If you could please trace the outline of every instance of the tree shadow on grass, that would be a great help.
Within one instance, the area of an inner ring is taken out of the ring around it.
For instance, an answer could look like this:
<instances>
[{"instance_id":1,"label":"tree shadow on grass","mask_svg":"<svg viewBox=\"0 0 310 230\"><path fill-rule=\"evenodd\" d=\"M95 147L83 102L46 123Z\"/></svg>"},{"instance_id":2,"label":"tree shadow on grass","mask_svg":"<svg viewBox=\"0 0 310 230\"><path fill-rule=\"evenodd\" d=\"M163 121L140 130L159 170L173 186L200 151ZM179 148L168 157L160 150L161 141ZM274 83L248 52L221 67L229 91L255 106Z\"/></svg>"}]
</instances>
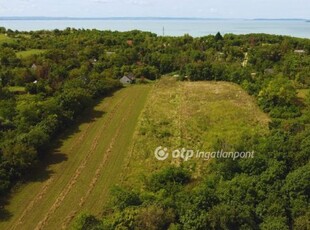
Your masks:
<instances>
[{"instance_id":1,"label":"tree shadow on grass","mask_svg":"<svg viewBox=\"0 0 310 230\"><path fill-rule=\"evenodd\" d=\"M40 150L37 164L29 171L24 175L21 182L15 185L11 193L5 196L1 196L0 201L0 221L9 221L14 214L5 209L5 206L9 205L10 200L14 193L19 189L20 185L25 184L31 182L43 182L48 180L55 172L49 168L49 166L64 163L62 162L68 161L68 155L60 151L61 147L67 139L81 132L80 127L81 124L94 122L100 117L104 116L105 112L100 110L96 110L95 106L102 102L105 98L113 96L113 92L103 98L97 100L88 108L84 111L79 116L74 123L70 124L55 137L48 146L44 149ZM28 202L31 202L27 200L25 203L25 207Z\"/></svg>"},{"instance_id":2,"label":"tree shadow on grass","mask_svg":"<svg viewBox=\"0 0 310 230\"><path fill-rule=\"evenodd\" d=\"M5 206L7 203L6 201L2 201L1 199L0 204L1 202L0 207L0 221L7 221L12 217L12 213L11 213L7 210L4 208L4 204Z\"/></svg>"}]
</instances>

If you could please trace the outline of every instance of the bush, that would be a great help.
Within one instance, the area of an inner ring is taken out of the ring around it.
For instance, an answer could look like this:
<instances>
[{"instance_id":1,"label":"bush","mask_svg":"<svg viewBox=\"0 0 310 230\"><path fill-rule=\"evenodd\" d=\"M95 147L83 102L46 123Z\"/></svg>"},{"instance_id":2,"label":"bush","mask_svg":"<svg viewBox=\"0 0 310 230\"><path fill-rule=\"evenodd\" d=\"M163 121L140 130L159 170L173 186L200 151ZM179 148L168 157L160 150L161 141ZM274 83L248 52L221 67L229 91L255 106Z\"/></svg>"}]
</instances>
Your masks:
<instances>
[{"instance_id":1,"label":"bush","mask_svg":"<svg viewBox=\"0 0 310 230\"><path fill-rule=\"evenodd\" d=\"M114 187L111 191L111 195L113 196L112 201L113 206L118 209L120 210L124 210L126 208L130 206L137 206L141 204L142 203L140 199L139 194L133 191L128 190L120 187Z\"/></svg>"},{"instance_id":2,"label":"bush","mask_svg":"<svg viewBox=\"0 0 310 230\"><path fill-rule=\"evenodd\" d=\"M173 187L179 185L183 185L189 182L191 178L189 171L181 167L177 167L171 166L159 172L152 175L149 180L147 184L148 189L151 191L157 191L161 189L165 189L168 191Z\"/></svg>"}]
</instances>

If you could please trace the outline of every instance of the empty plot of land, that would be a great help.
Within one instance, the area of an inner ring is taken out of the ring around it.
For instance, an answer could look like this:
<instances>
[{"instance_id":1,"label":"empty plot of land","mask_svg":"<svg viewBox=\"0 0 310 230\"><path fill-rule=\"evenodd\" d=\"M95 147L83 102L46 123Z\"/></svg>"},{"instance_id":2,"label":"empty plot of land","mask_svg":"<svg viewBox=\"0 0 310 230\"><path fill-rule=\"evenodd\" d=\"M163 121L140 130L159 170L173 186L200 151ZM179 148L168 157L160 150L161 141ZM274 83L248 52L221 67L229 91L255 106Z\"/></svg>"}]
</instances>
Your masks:
<instances>
[{"instance_id":1,"label":"empty plot of land","mask_svg":"<svg viewBox=\"0 0 310 230\"><path fill-rule=\"evenodd\" d=\"M144 106L150 87L148 86L133 86L121 90L117 92L111 97L105 99L95 107L94 111L88 113L88 122L84 122L79 126L77 131L70 135L66 135L59 148L51 155L50 164L45 173L49 174L43 179L38 176L38 180L27 184L19 189L13 196L6 208L12 215L7 221L0 223L0 229L53 229L68 228L76 214L83 210L88 210L92 213L100 213L104 204L107 200L109 194L109 190L112 185L118 182L123 167L124 159L127 155L128 151L139 115Z\"/></svg>"},{"instance_id":2,"label":"empty plot of land","mask_svg":"<svg viewBox=\"0 0 310 230\"><path fill-rule=\"evenodd\" d=\"M158 161L154 156L154 151L158 146L166 147L170 151L183 148L203 151L208 152L218 151L222 149L226 151L233 151L235 143L242 143L243 138L247 136L262 135L268 132L268 125L269 119L267 115L263 113L257 105L254 98L250 96L239 86L235 84L226 82L181 82L169 77L163 77L155 86L151 92L143 112L139 120L139 124L134 137L134 143L132 147L131 156L126 163L127 166L124 172L124 183L130 186L133 184L140 184L144 175L148 175L168 164L179 164L179 161L174 161L171 157L164 161ZM186 163L195 163L199 168L207 167L208 161L198 160L199 161L192 160ZM198 169L197 176L201 176Z\"/></svg>"}]
</instances>

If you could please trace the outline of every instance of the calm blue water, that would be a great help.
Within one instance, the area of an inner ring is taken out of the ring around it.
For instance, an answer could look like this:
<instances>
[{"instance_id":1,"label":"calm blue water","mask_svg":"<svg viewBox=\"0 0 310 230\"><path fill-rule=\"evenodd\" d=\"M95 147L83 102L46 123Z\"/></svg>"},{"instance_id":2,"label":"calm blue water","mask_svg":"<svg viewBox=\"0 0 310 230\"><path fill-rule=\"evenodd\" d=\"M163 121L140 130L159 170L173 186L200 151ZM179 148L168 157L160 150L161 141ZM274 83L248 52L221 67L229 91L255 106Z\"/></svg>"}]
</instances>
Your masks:
<instances>
[{"instance_id":1,"label":"calm blue water","mask_svg":"<svg viewBox=\"0 0 310 230\"><path fill-rule=\"evenodd\" d=\"M1 26L15 30L25 31L47 29L45 30L60 29L64 29L68 27L77 28L125 31L136 29L140 30L153 32L159 35L163 35L163 26L165 29L165 35L178 36L189 34L195 37L212 34L216 34L219 30L222 34L229 33L239 34L256 33L263 33L296 36L294 37L310 38L310 22L303 21L281 20L277 21L263 20L178 20L161 20L157 19L151 20L117 20L113 19L95 20L37 20L0 20L0 26Z\"/></svg>"}]
</instances>

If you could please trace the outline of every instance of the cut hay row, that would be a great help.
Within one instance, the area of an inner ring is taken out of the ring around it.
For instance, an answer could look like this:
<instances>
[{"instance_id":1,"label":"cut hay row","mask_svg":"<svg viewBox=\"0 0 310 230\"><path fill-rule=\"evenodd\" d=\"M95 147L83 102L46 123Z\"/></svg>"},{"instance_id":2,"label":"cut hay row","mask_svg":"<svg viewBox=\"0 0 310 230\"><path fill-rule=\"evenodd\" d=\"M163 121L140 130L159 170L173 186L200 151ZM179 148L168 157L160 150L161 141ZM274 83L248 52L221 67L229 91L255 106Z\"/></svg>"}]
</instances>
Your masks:
<instances>
[{"instance_id":1,"label":"cut hay row","mask_svg":"<svg viewBox=\"0 0 310 230\"><path fill-rule=\"evenodd\" d=\"M85 203L86 199L88 198L95 187L101 173L109 157L116 142L116 141L121 133L121 131L129 116L124 116L119 125L114 136L113 137L108 148L103 155L104 156L94 175L92 180L88 186L89 187L87 191L83 197L81 197L79 204L77 209L73 211L66 217L64 222L62 225L62 229L66 229L67 227L76 215L78 212L80 208L82 208ZM134 104L137 98L138 97L134 98L130 104L128 111L132 111L133 104Z\"/></svg>"},{"instance_id":2,"label":"cut hay row","mask_svg":"<svg viewBox=\"0 0 310 230\"><path fill-rule=\"evenodd\" d=\"M72 189L73 187L76 183L79 177L86 166L88 161L92 155L95 151L98 145L98 141L106 127L107 126L111 124L110 121L113 117L117 110L125 100L123 99L126 97L122 97L117 103L109 114L103 125L92 143L91 147L89 151L82 162L76 170L68 183L62 191L58 197L44 217L38 224L35 229L39 230L40 229L44 229L44 226L48 223L49 219L54 212L60 207L63 201Z\"/></svg>"},{"instance_id":3,"label":"cut hay row","mask_svg":"<svg viewBox=\"0 0 310 230\"><path fill-rule=\"evenodd\" d=\"M56 178L56 175L53 175L52 177L48 179L46 183L42 186L42 188L34 198L34 199L31 200L22 213L18 219L13 225L10 229L14 230L16 229L20 229L18 228L23 222L23 220L28 213L33 209L38 202L40 202L48 190L50 186L51 185L52 185ZM88 132L94 125L94 123L89 123L88 125L87 123L86 129L79 135L77 135L68 151L68 153L73 153L73 149L74 151L83 141L88 134Z\"/></svg>"},{"instance_id":4,"label":"cut hay row","mask_svg":"<svg viewBox=\"0 0 310 230\"><path fill-rule=\"evenodd\" d=\"M87 211L95 213L100 213L104 205L108 201L110 188L119 181L120 176L123 170L123 163L127 156L130 149L130 145L138 118L144 106L146 99L151 87L144 85L137 85L124 88L117 92L112 96L105 99L96 106L94 110L89 110L81 119L80 124L65 132L60 138L61 145L55 150L55 156L59 154L59 161L58 158L41 171L37 171L38 175L34 175L35 180L23 185L12 197L6 207L9 212L13 214L10 218L0 223L0 229L59 229L63 226L70 227L72 218L74 217L76 212L82 212ZM51 160L54 160L54 154L51 154ZM45 174L40 173L48 173L45 179ZM69 218L73 212L73 217Z\"/></svg>"}]
</instances>

